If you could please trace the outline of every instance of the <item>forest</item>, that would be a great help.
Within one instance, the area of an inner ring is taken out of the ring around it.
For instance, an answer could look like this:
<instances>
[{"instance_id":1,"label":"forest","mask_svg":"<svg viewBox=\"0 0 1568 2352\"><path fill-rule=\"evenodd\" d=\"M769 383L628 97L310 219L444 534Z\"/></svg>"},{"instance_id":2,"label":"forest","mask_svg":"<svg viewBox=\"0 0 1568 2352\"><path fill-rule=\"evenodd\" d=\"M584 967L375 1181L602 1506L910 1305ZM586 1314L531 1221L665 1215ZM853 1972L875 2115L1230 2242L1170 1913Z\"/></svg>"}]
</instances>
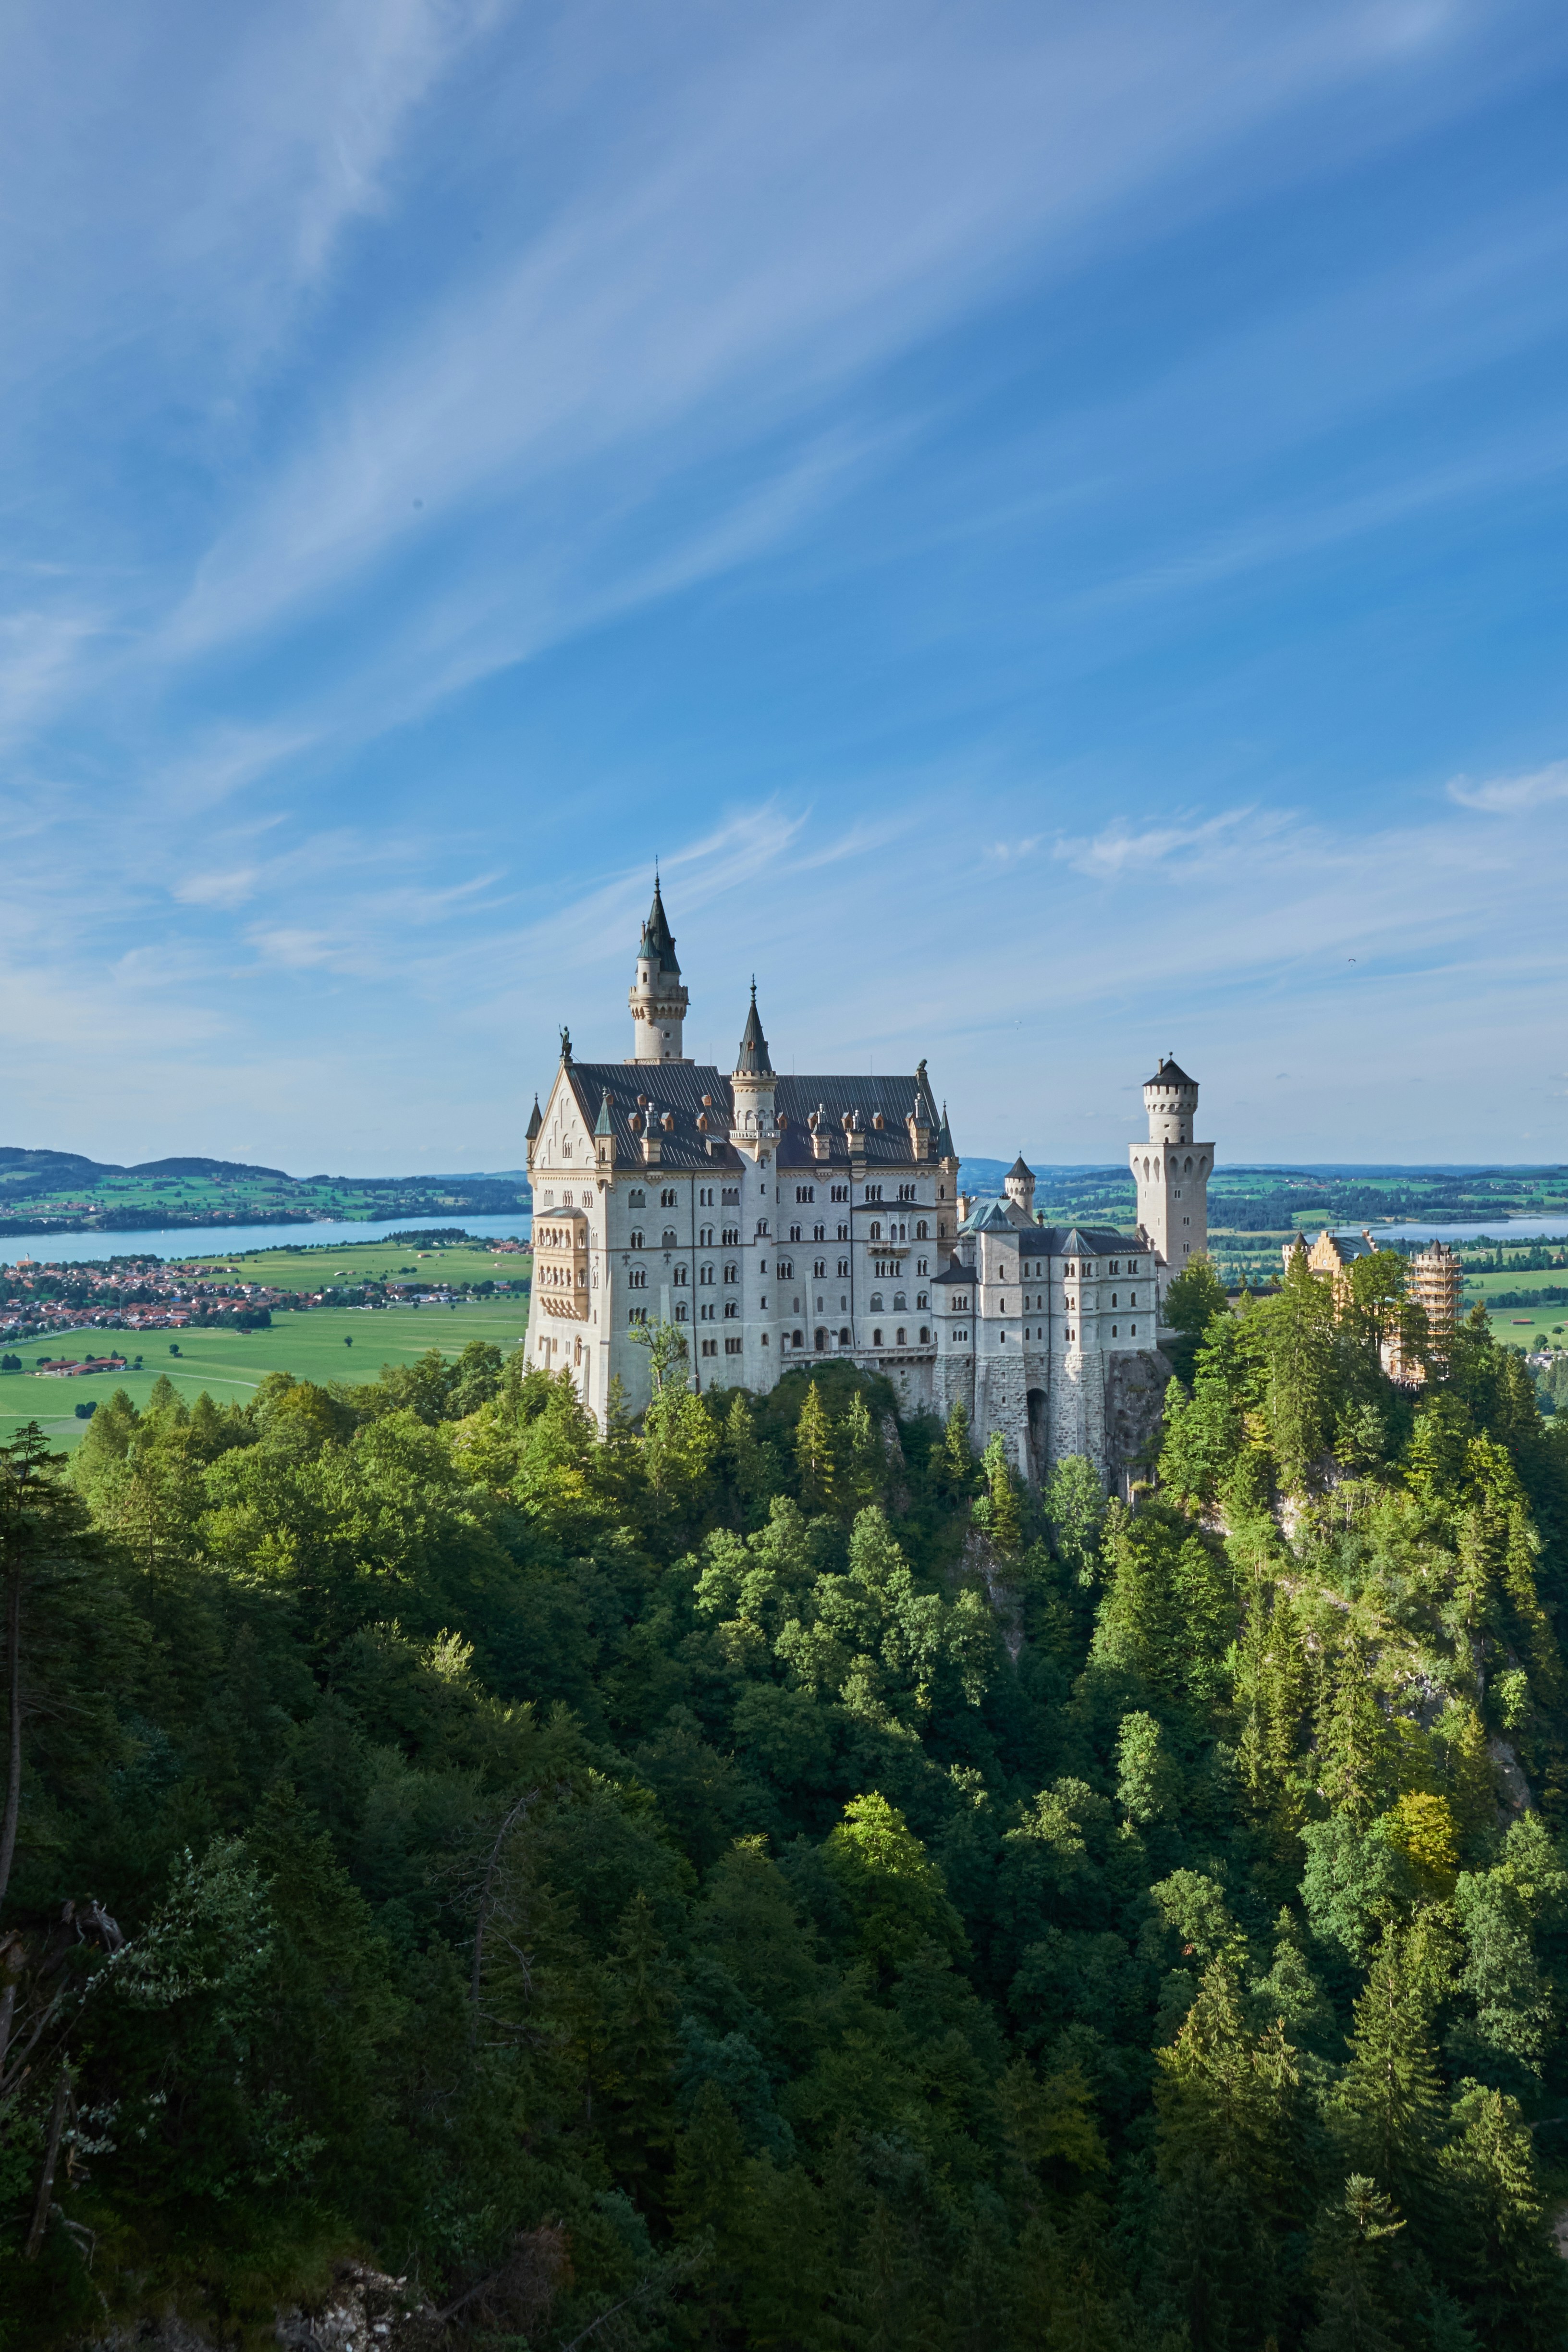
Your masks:
<instances>
[{"instance_id":1,"label":"forest","mask_svg":"<svg viewBox=\"0 0 1568 2352\"><path fill-rule=\"evenodd\" d=\"M759 1396L689 1391L673 1334L653 1328L655 1401L599 1433L571 1387L479 1342L345 1389L271 1374L248 1407L110 1397L68 1465L26 1430L0 1456L6 1765L0 1840L0 2347L258 2346L326 2344L310 2318L357 2264L383 2280L379 2345L492 2352L867 2347L939 2352L1527 2352L1568 2342L1556 2214L1567 2200L1568 1702L1560 1643L1568 1580L1568 1416L1542 1418L1526 1369L1473 1314L1422 1389L1394 1387L1379 1367L1395 1294L1333 1290L1299 1265L1277 1293L1232 1303L1204 1265L1174 1285L1164 1437L1127 1502L1071 1458L1036 1493L963 1423L901 1417L888 1386L837 1364Z\"/></svg>"}]
</instances>

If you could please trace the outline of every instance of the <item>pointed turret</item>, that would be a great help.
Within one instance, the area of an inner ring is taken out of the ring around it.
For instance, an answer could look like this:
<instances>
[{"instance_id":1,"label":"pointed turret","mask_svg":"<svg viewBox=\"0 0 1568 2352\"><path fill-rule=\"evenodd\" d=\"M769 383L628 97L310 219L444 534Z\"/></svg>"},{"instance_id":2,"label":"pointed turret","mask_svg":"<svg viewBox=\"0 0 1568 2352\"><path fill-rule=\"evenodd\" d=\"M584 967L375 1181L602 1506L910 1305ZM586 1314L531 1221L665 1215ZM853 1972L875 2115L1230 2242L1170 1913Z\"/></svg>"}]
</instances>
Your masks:
<instances>
[{"instance_id":1,"label":"pointed turret","mask_svg":"<svg viewBox=\"0 0 1568 2352\"><path fill-rule=\"evenodd\" d=\"M614 1130L610 1111L610 1098L606 1089L602 1095L601 1105L594 1131L596 1139L613 1135Z\"/></svg>"},{"instance_id":2,"label":"pointed turret","mask_svg":"<svg viewBox=\"0 0 1568 2352\"><path fill-rule=\"evenodd\" d=\"M601 1106L595 1127L593 1139L596 1168L603 1176L613 1172L616 1156L615 1133L608 1090L602 1093Z\"/></svg>"},{"instance_id":3,"label":"pointed turret","mask_svg":"<svg viewBox=\"0 0 1568 2352\"><path fill-rule=\"evenodd\" d=\"M757 1145L775 1133L774 1110L775 1081L767 1044L756 1004L756 983L752 978L751 1000L731 1083L732 1110L731 1127L731 1139L738 1145Z\"/></svg>"},{"instance_id":4,"label":"pointed turret","mask_svg":"<svg viewBox=\"0 0 1568 2352\"><path fill-rule=\"evenodd\" d=\"M1020 1153L1004 1179L1005 1195L1011 1207L1018 1212L1018 1223L1033 1223L1036 1178Z\"/></svg>"},{"instance_id":5,"label":"pointed turret","mask_svg":"<svg viewBox=\"0 0 1568 2352\"><path fill-rule=\"evenodd\" d=\"M526 1130L527 1142L531 1145L541 1131L542 1125L542 1118L537 1092L534 1097L532 1108Z\"/></svg>"},{"instance_id":6,"label":"pointed turret","mask_svg":"<svg viewBox=\"0 0 1568 2352\"><path fill-rule=\"evenodd\" d=\"M636 978L628 996L634 1024L634 1053L630 1059L640 1063L683 1061L683 1020L689 1002L675 952L675 942L664 908L657 868L650 912L641 927Z\"/></svg>"},{"instance_id":7,"label":"pointed turret","mask_svg":"<svg viewBox=\"0 0 1568 2352\"><path fill-rule=\"evenodd\" d=\"M756 1003L756 985L753 978L751 987L751 1001L736 1066L736 1075L773 1076L767 1043L763 1034Z\"/></svg>"},{"instance_id":8,"label":"pointed turret","mask_svg":"<svg viewBox=\"0 0 1568 2352\"><path fill-rule=\"evenodd\" d=\"M946 1104L944 1100L942 1109L936 1149L938 1160L956 1161L958 1156L952 1139Z\"/></svg>"}]
</instances>

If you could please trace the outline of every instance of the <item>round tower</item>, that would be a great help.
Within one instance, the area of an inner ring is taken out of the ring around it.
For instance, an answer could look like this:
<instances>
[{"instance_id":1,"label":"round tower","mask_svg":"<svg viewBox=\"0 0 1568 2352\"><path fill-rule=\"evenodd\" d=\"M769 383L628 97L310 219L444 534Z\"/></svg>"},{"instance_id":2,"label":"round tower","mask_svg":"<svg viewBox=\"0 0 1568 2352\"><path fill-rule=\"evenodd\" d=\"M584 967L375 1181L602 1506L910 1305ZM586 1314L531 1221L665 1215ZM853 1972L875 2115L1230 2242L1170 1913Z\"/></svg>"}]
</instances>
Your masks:
<instances>
[{"instance_id":1,"label":"round tower","mask_svg":"<svg viewBox=\"0 0 1568 2352\"><path fill-rule=\"evenodd\" d=\"M1194 1138L1194 1126L1198 1102L1199 1086L1176 1065L1173 1057L1167 1056L1142 1087L1143 1097L1149 1121L1149 1140L1159 1143L1190 1143Z\"/></svg>"},{"instance_id":2,"label":"round tower","mask_svg":"<svg viewBox=\"0 0 1568 2352\"><path fill-rule=\"evenodd\" d=\"M1215 1159L1213 1145L1194 1140L1199 1086L1168 1055L1142 1088L1150 1134L1130 1147L1130 1164L1135 1179L1139 1223L1162 1267L1162 1284L1184 1270L1194 1258L1207 1252L1206 1187Z\"/></svg>"},{"instance_id":3,"label":"round tower","mask_svg":"<svg viewBox=\"0 0 1568 2352\"><path fill-rule=\"evenodd\" d=\"M658 874L650 913L642 927L637 962L637 976L628 995L634 1027L634 1055L628 1058L637 1063L678 1062L687 1060L683 1051L683 1024L689 995L682 982L674 941L663 907Z\"/></svg>"},{"instance_id":4,"label":"round tower","mask_svg":"<svg viewBox=\"0 0 1568 2352\"><path fill-rule=\"evenodd\" d=\"M1004 1180L1005 1193L1008 1202L1019 1210L1025 1222L1033 1223L1036 1181L1034 1173L1026 1163L1021 1151Z\"/></svg>"}]
</instances>

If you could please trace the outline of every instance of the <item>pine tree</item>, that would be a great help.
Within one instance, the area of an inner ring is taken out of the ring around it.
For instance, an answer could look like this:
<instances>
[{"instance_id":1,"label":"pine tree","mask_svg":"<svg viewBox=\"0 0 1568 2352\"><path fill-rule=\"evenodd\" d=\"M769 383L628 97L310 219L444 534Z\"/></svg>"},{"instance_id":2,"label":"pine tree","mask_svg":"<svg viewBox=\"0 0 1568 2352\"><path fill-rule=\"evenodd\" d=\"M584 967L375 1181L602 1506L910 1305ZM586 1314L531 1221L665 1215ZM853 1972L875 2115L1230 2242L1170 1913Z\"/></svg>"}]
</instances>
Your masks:
<instances>
[{"instance_id":1,"label":"pine tree","mask_svg":"<svg viewBox=\"0 0 1568 2352\"><path fill-rule=\"evenodd\" d=\"M984 1458L990 1501L989 1533L993 1546L1005 1561L1016 1560L1023 1548L1023 1522L1016 1478L1006 1457L1005 1444L999 1431L988 1441Z\"/></svg>"},{"instance_id":2,"label":"pine tree","mask_svg":"<svg viewBox=\"0 0 1568 2352\"><path fill-rule=\"evenodd\" d=\"M1350 2061L1331 2105L1331 2123L1353 2165L1365 2169L1411 2213L1428 2204L1442 2105L1441 2084L1430 2037L1433 1990L1419 1937L1413 1932L1404 1937L1391 1925L1374 1959L1364 1990L1355 2004Z\"/></svg>"},{"instance_id":3,"label":"pine tree","mask_svg":"<svg viewBox=\"0 0 1568 2352\"><path fill-rule=\"evenodd\" d=\"M834 1507L837 1482L833 1428L816 1380L811 1381L797 1422L795 1447L802 1505L810 1512L826 1512Z\"/></svg>"},{"instance_id":4,"label":"pine tree","mask_svg":"<svg viewBox=\"0 0 1568 2352\"><path fill-rule=\"evenodd\" d=\"M952 1496L961 1496L972 1491L974 1471L974 1464L970 1441L970 1420L962 1400L955 1399L950 1411L937 1463L940 1482L944 1492Z\"/></svg>"},{"instance_id":5,"label":"pine tree","mask_svg":"<svg viewBox=\"0 0 1568 2352\"><path fill-rule=\"evenodd\" d=\"M842 1454L842 1474L839 1500L850 1513L880 1501L886 1465L880 1437L872 1421L865 1393L857 1389L838 1433Z\"/></svg>"},{"instance_id":6,"label":"pine tree","mask_svg":"<svg viewBox=\"0 0 1568 2352\"><path fill-rule=\"evenodd\" d=\"M1342 2203L1325 2213L1314 2232L1314 2267L1322 2282L1319 2323L1306 2337L1307 2352L1397 2352L1401 2339L1393 2332L1394 2319L1381 2289L1388 2242L1405 2226L1396 2210L1370 2177L1352 2173L1346 2181Z\"/></svg>"}]
</instances>

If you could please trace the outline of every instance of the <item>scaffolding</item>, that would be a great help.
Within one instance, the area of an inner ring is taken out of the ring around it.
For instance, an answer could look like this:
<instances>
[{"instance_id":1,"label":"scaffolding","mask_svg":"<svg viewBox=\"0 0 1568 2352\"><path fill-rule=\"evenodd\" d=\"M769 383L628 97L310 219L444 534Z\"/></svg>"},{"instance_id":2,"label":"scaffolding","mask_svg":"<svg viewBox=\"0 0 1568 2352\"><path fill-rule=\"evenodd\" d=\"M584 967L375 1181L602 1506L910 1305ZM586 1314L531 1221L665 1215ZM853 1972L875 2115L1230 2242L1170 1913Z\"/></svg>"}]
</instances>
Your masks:
<instances>
[{"instance_id":1,"label":"scaffolding","mask_svg":"<svg viewBox=\"0 0 1568 2352\"><path fill-rule=\"evenodd\" d=\"M1447 1244L1436 1241L1411 1257L1407 1297L1423 1310L1426 1319L1427 1360L1421 1372L1447 1369L1454 1332L1458 1322L1463 1286L1463 1271L1458 1256Z\"/></svg>"}]
</instances>

